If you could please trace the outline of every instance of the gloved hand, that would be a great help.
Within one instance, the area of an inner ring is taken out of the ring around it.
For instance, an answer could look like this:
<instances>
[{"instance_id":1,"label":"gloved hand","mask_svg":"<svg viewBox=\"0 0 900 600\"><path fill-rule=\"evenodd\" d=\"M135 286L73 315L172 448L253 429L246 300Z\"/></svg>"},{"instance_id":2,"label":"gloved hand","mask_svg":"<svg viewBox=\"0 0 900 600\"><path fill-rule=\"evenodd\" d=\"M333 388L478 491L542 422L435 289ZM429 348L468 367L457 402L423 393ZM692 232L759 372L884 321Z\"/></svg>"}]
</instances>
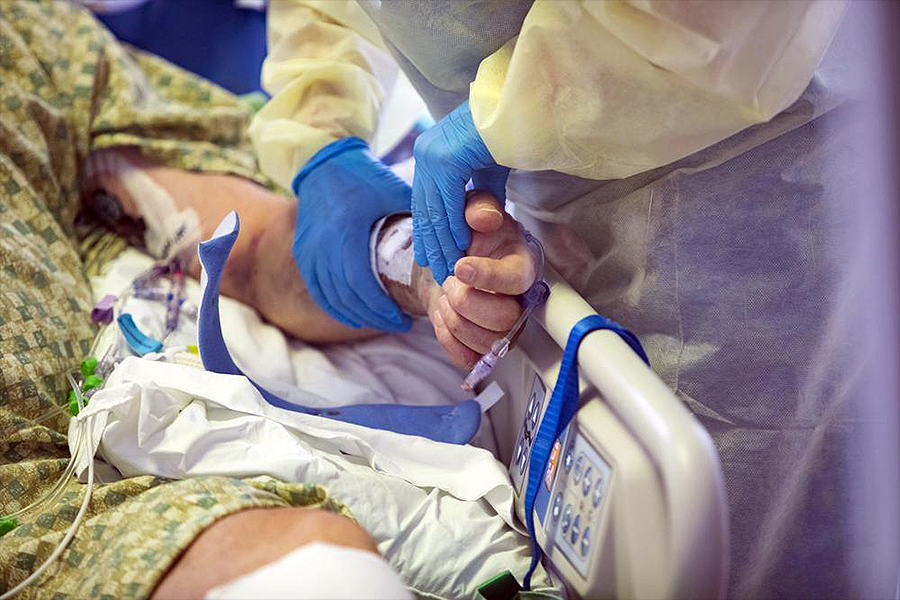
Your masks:
<instances>
[{"instance_id":1,"label":"gloved hand","mask_svg":"<svg viewBox=\"0 0 900 600\"><path fill-rule=\"evenodd\" d=\"M350 327L369 327L392 332L407 331L411 325L410 318L383 292L372 271L370 256L370 234L373 226L382 216L410 210L410 187L371 154L366 143L360 138L350 137L333 142L315 154L294 179L291 187L299 199L292 254L312 298L333 318Z\"/></svg>"},{"instance_id":2,"label":"gloved hand","mask_svg":"<svg viewBox=\"0 0 900 600\"><path fill-rule=\"evenodd\" d=\"M475 186L490 191L502 204L505 200L505 187L510 169L496 164L474 124L467 100L416 139L414 148L415 166L412 199L415 260L421 266L429 266L436 281L441 284L452 272L456 261L463 256L471 241L471 232L464 217L466 185L471 178Z\"/></svg>"}]
</instances>

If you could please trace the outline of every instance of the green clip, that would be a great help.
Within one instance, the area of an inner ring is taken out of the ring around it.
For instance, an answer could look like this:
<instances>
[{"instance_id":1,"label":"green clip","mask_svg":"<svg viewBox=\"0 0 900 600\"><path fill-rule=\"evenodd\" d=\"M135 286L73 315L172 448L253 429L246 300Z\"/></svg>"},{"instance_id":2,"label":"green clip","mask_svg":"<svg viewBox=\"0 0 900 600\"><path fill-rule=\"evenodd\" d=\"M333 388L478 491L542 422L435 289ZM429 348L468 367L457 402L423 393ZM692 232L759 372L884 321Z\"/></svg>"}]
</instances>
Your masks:
<instances>
[{"instance_id":1,"label":"green clip","mask_svg":"<svg viewBox=\"0 0 900 600\"><path fill-rule=\"evenodd\" d=\"M96 375L88 375L85 379L82 387L82 391L85 392L98 387L103 384L103 379Z\"/></svg>"},{"instance_id":2,"label":"green clip","mask_svg":"<svg viewBox=\"0 0 900 600\"><path fill-rule=\"evenodd\" d=\"M18 522L13 516L8 516L0 518L0 538L14 529L18 526Z\"/></svg>"},{"instance_id":3,"label":"green clip","mask_svg":"<svg viewBox=\"0 0 900 600\"><path fill-rule=\"evenodd\" d=\"M478 593L487 600L513 600L522 589L520 585L511 572L507 570L485 582L478 587Z\"/></svg>"},{"instance_id":4,"label":"green clip","mask_svg":"<svg viewBox=\"0 0 900 600\"><path fill-rule=\"evenodd\" d=\"M78 404L77 399L70 396L70 399L68 403L68 407L69 413L73 416L77 416L79 412L79 408ZM74 392L70 393L74 395Z\"/></svg>"},{"instance_id":5,"label":"green clip","mask_svg":"<svg viewBox=\"0 0 900 600\"><path fill-rule=\"evenodd\" d=\"M81 363L80 368L82 375L86 378L94 374L99 361L94 356L89 356Z\"/></svg>"}]
</instances>

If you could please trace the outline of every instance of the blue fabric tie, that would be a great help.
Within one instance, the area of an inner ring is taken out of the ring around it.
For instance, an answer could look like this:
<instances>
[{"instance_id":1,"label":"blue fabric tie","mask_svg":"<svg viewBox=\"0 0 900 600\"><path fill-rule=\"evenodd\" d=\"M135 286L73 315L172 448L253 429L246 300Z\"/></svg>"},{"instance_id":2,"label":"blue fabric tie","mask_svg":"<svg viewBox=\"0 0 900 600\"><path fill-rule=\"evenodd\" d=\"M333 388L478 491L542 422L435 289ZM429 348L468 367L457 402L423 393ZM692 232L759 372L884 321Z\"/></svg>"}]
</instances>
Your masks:
<instances>
[{"instance_id":1,"label":"blue fabric tie","mask_svg":"<svg viewBox=\"0 0 900 600\"><path fill-rule=\"evenodd\" d=\"M416 435L444 443L464 444L470 441L480 427L481 406L474 400L466 400L455 405L431 406L415 406L392 404L364 404L324 408L311 408L291 403L270 392L248 377L266 401L279 408L329 418L372 428L410 435ZM246 376L233 361L223 338L219 313L219 289L224 266L237 238L240 227L237 214L233 212L234 222L230 231L218 231L210 240L200 243L198 252L206 278L198 318L198 342L202 363L207 370L218 373ZM226 225L229 215L220 227Z\"/></svg>"},{"instance_id":2,"label":"blue fabric tie","mask_svg":"<svg viewBox=\"0 0 900 600\"><path fill-rule=\"evenodd\" d=\"M579 383L577 353L581 342L588 333L600 329L612 330L619 335L646 364L650 365L646 353L635 335L618 324L600 315L590 315L579 321L570 331L557 380L530 452L530 469L526 489L524 506L527 526L532 542L532 561L523 581L524 590L530 590L531 578L540 560L542 552L535 535L534 512L535 499L555 441L573 418L579 407Z\"/></svg>"}]
</instances>

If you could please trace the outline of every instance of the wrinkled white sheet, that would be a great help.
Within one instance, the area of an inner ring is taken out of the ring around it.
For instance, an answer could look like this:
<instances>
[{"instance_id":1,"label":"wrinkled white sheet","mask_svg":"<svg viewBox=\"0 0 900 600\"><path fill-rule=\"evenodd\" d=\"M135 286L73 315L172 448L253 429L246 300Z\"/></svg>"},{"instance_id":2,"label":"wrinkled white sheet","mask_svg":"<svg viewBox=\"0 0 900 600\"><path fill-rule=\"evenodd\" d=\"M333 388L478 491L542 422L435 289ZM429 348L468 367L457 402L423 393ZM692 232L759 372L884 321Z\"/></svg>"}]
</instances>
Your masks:
<instances>
[{"instance_id":1,"label":"wrinkled white sheet","mask_svg":"<svg viewBox=\"0 0 900 600\"><path fill-rule=\"evenodd\" d=\"M483 448L449 445L283 410L268 405L245 378L210 373L157 358L126 358L78 418L72 421L71 445L76 443L75 422L95 414L93 439L99 442L98 454L124 476L148 474L177 478L207 475L246 477L269 476L288 481L319 483L351 509L363 527L376 539L379 549L417 593L447 598L477 598L476 585L507 569L520 578L531 560L529 539L515 528L512 490L505 467ZM425 334L420 331L322 352L287 340L277 330L261 323L253 311L223 297L222 318L227 342L238 363L266 384L278 380L310 402L310 392L336 403L372 401L371 390L375 390L380 401L447 402L457 392L459 372L442 361L439 353L423 351ZM131 250L117 261L107 277L94 283L97 295L120 289L149 262ZM162 325L162 306L151 302L130 299L127 308L144 331L154 336ZM191 343L191 322L184 317L182 329L167 341L169 359L181 344ZM542 570L535 581L538 586L548 581ZM196 296L198 286L191 281L189 296Z\"/></svg>"},{"instance_id":2,"label":"wrinkled white sheet","mask_svg":"<svg viewBox=\"0 0 900 600\"><path fill-rule=\"evenodd\" d=\"M447 362L427 320L417 318L410 333L385 336L359 342L315 347L286 336L277 328L265 323L253 309L224 295L219 299L223 334L231 354L238 366L261 385L283 397L302 396L303 403L314 406L376 402L433 405L454 403L472 397L459 387L466 373ZM96 301L108 293L119 295L141 273L153 264L152 258L130 247L117 258L103 276L91 278ZM164 329L164 313L157 302L130 299L126 308L142 331L160 340ZM182 316L178 329L165 342L168 349L197 343L196 322ZM497 454L488 414L483 414L482 426L473 443ZM110 325L101 334L99 355L117 337L117 331ZM200 286L195 280L187 280L186 291L188 299L196 305L200 299ZM123 354L129 353L121 339L119 343Z\"/></svg>"}]
</instances>

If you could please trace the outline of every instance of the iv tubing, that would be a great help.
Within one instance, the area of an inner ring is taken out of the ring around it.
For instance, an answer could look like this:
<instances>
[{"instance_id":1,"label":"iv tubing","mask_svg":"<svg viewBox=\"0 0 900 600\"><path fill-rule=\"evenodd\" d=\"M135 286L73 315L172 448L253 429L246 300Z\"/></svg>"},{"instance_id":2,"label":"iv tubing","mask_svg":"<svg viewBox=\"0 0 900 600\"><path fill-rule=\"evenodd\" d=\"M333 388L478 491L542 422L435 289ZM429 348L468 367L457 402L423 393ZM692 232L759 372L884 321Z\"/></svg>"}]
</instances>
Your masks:
<instances>
[{"instance_id":1,"label":"iv tubing","mask_svg":"<svg viewBox=\"0 0 900 600\"><path fill-rule=\"evenodd\" d=\"M17 585L0 596L0 600L7 600L38 579L61 555L71 541L78 529L89 505L93 489L94 477L93 457L91 455L88 465L87 487L83 501L76 516L63 539L53 552L36 570ZM66 375L75 392L80 411L84 409L84 398L79 387L70 373ZM87 448L91 447L91 428L93 417L89 417L84 420L82 428ZM76 456L72 456L69 464L74 464Z\"/></svg>"}]
</instances>

